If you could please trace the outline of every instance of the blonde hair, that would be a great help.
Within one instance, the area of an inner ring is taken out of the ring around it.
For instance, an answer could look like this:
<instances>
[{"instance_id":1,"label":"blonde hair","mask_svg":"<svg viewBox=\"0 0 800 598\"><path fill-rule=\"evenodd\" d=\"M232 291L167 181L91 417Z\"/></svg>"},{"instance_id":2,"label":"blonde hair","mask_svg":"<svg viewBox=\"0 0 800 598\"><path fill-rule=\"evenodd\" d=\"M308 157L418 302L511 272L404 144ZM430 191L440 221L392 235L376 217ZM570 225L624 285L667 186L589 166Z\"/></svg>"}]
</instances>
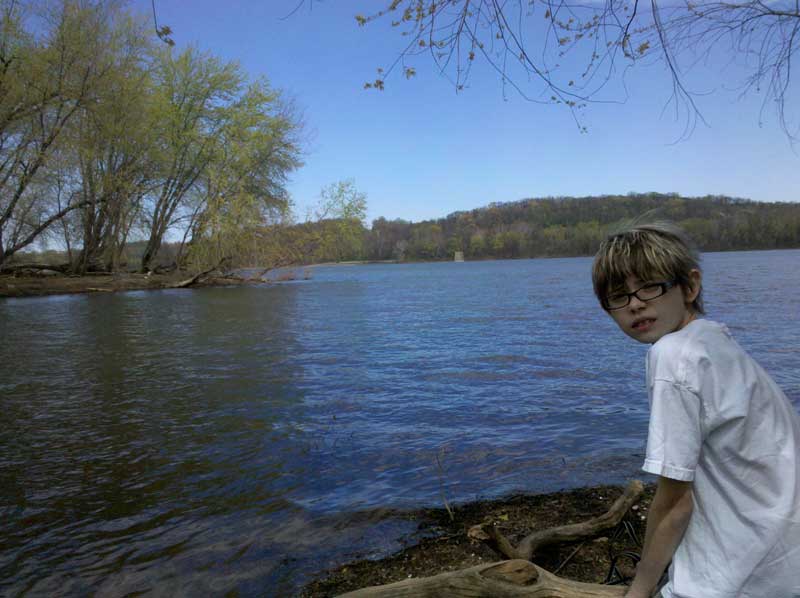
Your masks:
<instances>
[{"instance_id":1,"label":"blonde hair","mask_svg":"<svg viewBox=\"0 0 800 598\"><path fill-rule=\"evenodd\" d=\"M699 254L686 233L673 223L662 221L643 224L630 223L609 235L601 244L593 262L592 273L594 291L601 304L611 289L625 285L626 278L632 275L643 281L661 280L675 282L684 290L691 288L689 276L692 269L699 269ZM698 314L705 314L701 288L692 304L692 309Z\"/></svg>"}]
</instances>

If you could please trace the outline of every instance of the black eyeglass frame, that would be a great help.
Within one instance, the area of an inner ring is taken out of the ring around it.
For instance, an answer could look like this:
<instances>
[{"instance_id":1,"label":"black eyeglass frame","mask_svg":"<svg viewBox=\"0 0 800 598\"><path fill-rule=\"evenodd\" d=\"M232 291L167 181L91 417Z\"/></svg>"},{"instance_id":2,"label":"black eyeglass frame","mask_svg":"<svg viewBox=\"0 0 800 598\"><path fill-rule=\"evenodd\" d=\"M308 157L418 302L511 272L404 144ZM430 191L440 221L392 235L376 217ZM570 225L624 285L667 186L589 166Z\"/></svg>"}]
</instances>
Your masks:
<instances>
[{"instance_id":1,"label":"black eyeglass frame","mask_svg":"<svg viewBox=\"0 0 800 598\"><path fill-rule=\"evenodd\" d=\"M618 293L614 295L626 295L626 302L622 305L615 307L610 307L608 301L608 297L604 297L602 300L603 307L608 311L613 311L625 308L630 304L631 297L636 296L636 298L643 302L648 302L663 296L672 288L678 286L678 281L674 280L673 281L653 282L649 282L643 285L631 293ZM637 293L646 287L651 287L653 286L658 286L661 288L661 292L657 295L646 299L639 296Z\"/></svg>"}]
</instances>

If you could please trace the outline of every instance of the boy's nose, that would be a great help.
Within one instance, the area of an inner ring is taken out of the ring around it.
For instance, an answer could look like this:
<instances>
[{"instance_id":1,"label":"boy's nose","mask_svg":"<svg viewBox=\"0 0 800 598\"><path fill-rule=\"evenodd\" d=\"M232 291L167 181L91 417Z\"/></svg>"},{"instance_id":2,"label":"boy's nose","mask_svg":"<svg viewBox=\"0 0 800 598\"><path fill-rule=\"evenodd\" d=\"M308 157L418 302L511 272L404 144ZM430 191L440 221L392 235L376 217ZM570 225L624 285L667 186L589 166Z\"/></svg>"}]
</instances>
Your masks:
<instances>
[{"instance_id":1,"label":"boy's nose","mask_svg":"<svg viewBox=\"0 0 800 598\"><path fill-rule=\"evenodd\" d=\"M647 303L639 299L636 295L631 295L629 302L629 310L636 311L642 309Z\"/></svg>"}]
</instances>

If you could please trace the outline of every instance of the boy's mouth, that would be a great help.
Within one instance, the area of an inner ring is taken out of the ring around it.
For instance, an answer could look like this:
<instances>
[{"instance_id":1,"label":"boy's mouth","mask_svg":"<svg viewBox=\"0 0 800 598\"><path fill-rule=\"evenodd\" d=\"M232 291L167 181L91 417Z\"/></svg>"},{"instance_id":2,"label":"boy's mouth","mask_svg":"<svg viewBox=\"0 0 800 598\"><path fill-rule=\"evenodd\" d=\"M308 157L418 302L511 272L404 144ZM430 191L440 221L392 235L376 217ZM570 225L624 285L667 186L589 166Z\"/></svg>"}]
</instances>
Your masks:
<instances>
[{"instance_id":1,"label":"boy's mouth","mask_svg":"<svg viewBox=\"0 0 800 598\"><path fill-rule=\"evenodd\" d=\"M639 332L644 332L650 329L655 321L655 319L651 318L642 318L634 321L632 325L633 329Z\"/></svg>"}]
</instances>

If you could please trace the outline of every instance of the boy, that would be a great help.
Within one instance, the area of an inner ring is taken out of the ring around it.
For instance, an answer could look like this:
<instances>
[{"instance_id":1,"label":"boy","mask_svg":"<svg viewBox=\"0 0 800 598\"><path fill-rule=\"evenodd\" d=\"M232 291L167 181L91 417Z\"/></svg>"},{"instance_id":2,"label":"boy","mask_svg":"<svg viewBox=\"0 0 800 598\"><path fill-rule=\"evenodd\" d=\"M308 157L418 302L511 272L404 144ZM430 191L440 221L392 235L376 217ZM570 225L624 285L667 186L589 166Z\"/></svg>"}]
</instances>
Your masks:
<instances>
[{"instance_id":1,"label":"boy","mask_svg":"<svg viewBox=\"0 0 800 598\"><path fill-rule=\"evenodd\" d=\"M681 229L667 223L634 225L612 235L603 242L594 260L592 275L595 292L604 309L627 335L640 342L653 344L647 355L646 374L651 410L644 470L660 476L648 518L642 558L625 598L649 598L670 560L669 579L659 595L665 598L800 598L800 416L777 385L735 342L725 326L699 317L703 314L701 275L697 256Z\"/></svg>"}]
</instances>

